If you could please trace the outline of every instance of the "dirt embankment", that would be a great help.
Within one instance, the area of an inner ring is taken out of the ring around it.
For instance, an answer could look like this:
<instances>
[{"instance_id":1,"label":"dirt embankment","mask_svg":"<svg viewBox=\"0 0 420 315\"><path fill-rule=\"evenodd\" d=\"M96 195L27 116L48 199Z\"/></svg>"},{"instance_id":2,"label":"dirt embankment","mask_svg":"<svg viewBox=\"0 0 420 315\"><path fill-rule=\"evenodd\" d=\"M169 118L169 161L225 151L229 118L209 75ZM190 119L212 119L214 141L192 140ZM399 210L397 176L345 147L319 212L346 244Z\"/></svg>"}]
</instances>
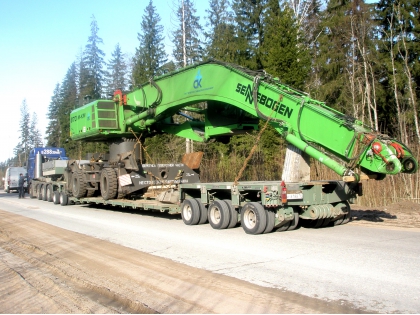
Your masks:
<instances>
[{"instance_id":1,"label":"dirt embankment","mask_svg":"<svg viewBox=\"0 0 420 315\"><path fill-rule=\"evenodd\" d=\"M260 287L237 279L186 266L175 262L84 235L55 227L41 222L0 210L0 291L0 313L356 313L360 311L336 302L327 302L280 290Z\"/></svg>"}]
</instances>

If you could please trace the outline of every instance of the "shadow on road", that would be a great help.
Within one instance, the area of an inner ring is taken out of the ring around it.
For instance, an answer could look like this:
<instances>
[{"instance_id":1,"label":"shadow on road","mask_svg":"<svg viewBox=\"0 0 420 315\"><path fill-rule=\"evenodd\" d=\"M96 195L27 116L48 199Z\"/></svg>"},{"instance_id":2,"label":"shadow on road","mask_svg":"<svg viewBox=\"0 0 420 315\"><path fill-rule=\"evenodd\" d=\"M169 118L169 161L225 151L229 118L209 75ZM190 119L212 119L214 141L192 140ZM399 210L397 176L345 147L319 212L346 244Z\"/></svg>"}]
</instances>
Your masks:
<instances>
[{"instance_id":1,"label":"shadow on road","mask_svg":"<svg viewBox=\"0 0 420 315\"><path fill-rule=\"evenodd\" d=\"M384 219L389 219L393 220L397 219L397 216L382 210L352 210L352 221L360 221L365 220L363 221L378 222L384 222Z\"/></svg>"}]
</instances>

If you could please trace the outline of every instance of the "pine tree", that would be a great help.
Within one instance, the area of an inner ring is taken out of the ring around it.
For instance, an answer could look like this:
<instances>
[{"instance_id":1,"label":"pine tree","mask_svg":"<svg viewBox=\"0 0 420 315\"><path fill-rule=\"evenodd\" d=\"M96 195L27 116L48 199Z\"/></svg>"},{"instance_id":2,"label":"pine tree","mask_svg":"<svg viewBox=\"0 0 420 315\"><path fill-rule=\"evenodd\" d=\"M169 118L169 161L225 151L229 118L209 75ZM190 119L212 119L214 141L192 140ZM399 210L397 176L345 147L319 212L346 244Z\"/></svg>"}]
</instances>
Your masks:
<instances>
[{"instance_id":1,"label":"pine tree","mask_svg":"<svg viewBox=\"0 0 420 315\"><path fill-rule=\"evenodd\" d=\"M127 67L119 44L117 44L113 53L112 54L112 58L109 62L107 66L106 79L106 95L113 95L113 92L118 89L125 90L127 89Z\"/></svg>"},{"instance_id":2,"label":"pine tree","mask_svg":"<svg viewBox=\"0 0 420 315\"><path fill-rule=\"evenodd\" d=\"M31 134L30 126L31 128L30 120L30 116L26 99L24 99L21 105L20 109L21 115L19 125L19 137L20 141L14 149L15 155L19 158L20 164L27 160L27 157L30 150L30 132Z\"/></svg>"},{"instance_id":3,"label":"pine tree","mask_svg":"<svg viewBox=\"0 0 420 315\"><path fill-rule=\"evenodd\" d=\"M142 84L157 75L163 74L162 66L167 62L167 57L164 46L163 26L159 24L161 19L157 12L152 0L149 0L149 4L145 9L141 24L141 32L138 34L139 46L136 50L136 54L134 60L133 78L134 84Z\"/></svg>"},{"instance_id":4,"label":"pine tree","mask_svg":"<svg viewBox=\"0 0 420 315\"><path fill-rule=\"evenodd\" d=\"M260 52L260 49L264 40L264 14L268 0L233 0L232 7L235 14L236 31L237 37L237 57L239 64L254 70L258 70L263 68Z\"/></svg>"},{"instance_id":5,"label":"pine tree","mask_svg":"<svg viewBox=\"0 0 420 315\"><path fill-rule=\"evenodd\" d=\"M175 47L173 51L173 55L177 67L183 67L201 61L204 53L200 37L203 30L199 22L199 16L196 15L196 9L192 0L179 0L178 5L175 12L177 27L172 33L172 41Z\"/></svg>"},{"instance_id":6,"label":"pine tree","mask_svg":"<svg viewBox=\"0 0 420 315\"><path fill-rule=\"evenodd\" d=\"M65 76L61 85L60 94L60 105L58 111L58 119L61 131L59 141L60 146L65 148L68 156L73 158L77 158L78 154L78 144L74 141L69 138L70 132L70 114L72 110L76 107L78 97L77 78L76 64L72 63L67 72Z\"/></svg>"},{"instance_id":7,"label":"pine tree","mask_svg":"<svg viewBox=\"0 0 420 315\"><path fill-rule=\"evenodd\" d=\"M318 99L326 101L329 105L344 113L351 114L352 110L351 106L352 100L349 89L349 80L347 75L352 72L350 60L351 56L351 17L349 13L350 7L350 0L329 0L326 10L322 14L322 21L320 27L322 32L318 38L316 45L319 45L319 57L315 66L321 71L319 75L320 81L319 90L312 91L314 97Z\"/></svg>"},{"instance_id":8,"label":"pine tree","mask_svg":"<svg viewBox=\"0 0 420 315\"><path fill-rule=\"evenodd\" d=\"M83 53L83 65L80 69L80 80L81 84L80 88L80 92L83 97L89 95L94 100L101 98L103 84L104 74L103 66L104 62L103 58L105 54L99 47L99 44L103 44L103 40L98 35L99 28L96 20L94 16L92 16L91 29L91 34L89 37Z\"/></svg>"},{"instance_id":9,"label":"pine tree","mask_svg":"<svg viewBox=\"0 0 420 315\"><path fill-rule=\"evenodd\" d=\"M41 133L38 127L38 120L36 112L33 112L30 121L30 128L29 145L30 149L43 146L43 143Z\"/></svg>"},{"instance_id":10,"label":"pine tree","mask_svg":"<svg viewBox=\"0 0 420 315\"><path fill-rule=\"evenodd\" d=\"M233 19L232 14L229 9L230 4L228 0L210 0L209 5L210 9L206 10L208 16L210 32L206 34L207 41L206 52L207 57L227 62L236 62L236 57L237 39L235 33L235 28L233 24Z\"/></svg>"},{"instance_id":11,"label":"pine tree","mask_svg":"<svg viewBox=\"0 0 420 315\"><path fill-rule=\"evenodd\" d=\"M266 25L265 34L265 40L261 50L263 52L262 57L262 62L265 70L271 74L279 77L280 81L299 89L303 89L310 67L310 63L309 52L303 42L303 36L300 35L299 26L293 16L291 9L287 6L281 9L277 1L269 1L269 8L266 13L264 24Z\"/></svg>"},{"instance_id":12,"label":"pine tree","mask_svg":"<svg viewBox=\"0 0 420 315\"><path fill-rule=\"evenodd\" d=\"M52 96L48 109L47 117L49 121L46 131L47 146L60 147L60 143L61 127L59 117L59 109L62 102L60 93L61 89L59 83L57 83Z\"/></svg>"}]
</instances>

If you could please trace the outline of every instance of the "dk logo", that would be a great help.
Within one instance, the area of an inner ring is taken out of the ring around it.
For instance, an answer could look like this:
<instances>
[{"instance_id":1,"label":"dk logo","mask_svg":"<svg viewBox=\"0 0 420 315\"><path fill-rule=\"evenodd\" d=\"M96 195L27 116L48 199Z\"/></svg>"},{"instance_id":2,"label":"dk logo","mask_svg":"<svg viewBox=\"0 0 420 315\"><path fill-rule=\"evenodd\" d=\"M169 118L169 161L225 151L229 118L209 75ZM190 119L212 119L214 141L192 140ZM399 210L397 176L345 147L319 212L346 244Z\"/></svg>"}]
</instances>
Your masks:
<instances>
[{"instance_id":1,"label":"dk logo","mask_svg":"<svg viewBox=\"0 0 420 315\"><path fill-rule=\"evenodd\" d=\"M198 72L195 78L195 80L193 84L194 89L197 89L202 87L201 84L202 77L199 69Z\"/></svg>"}]
</instances>

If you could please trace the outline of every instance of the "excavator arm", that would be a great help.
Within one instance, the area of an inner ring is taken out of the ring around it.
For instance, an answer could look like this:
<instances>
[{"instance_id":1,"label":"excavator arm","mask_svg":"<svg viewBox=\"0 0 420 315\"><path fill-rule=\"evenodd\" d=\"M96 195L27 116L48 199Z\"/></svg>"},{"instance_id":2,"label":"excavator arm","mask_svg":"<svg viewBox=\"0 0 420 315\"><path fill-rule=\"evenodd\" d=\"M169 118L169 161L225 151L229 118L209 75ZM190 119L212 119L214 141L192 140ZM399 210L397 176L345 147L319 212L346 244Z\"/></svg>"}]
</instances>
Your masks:
<instances>
[{"instance_id":1,"label":"excavator arm","mask_svg":"<svg viewBox=\"0 0 420 315\"><path fill-rule=\"evenodd\" d=\"M356 168L373 178L382 179L386 174L413 173L418 170L418 163L409 149L405 145L390 137L379 133L355 119L345 115L327 106L322 102L314 100L304 93L290 88L264 72L253 72L235 65L214 61L210 61L182 69L153 79L128 94L116 90L113 100L97 100L72 111L71 116L70 134L72 139L88 141L110 141L117 138L132 138L134 133L152 134L158 132L170 133L197 141L206 141L212 138L257 129L259 119L268 121L285 140L333 170L341 176L357 176ZM173 121L177 114L187 118L183 123ZM191 112L202 114L203 119L199 120L191 117ZM202 109L191 106L205 101L205 105Z\"/></svg>"}]
</instances>

